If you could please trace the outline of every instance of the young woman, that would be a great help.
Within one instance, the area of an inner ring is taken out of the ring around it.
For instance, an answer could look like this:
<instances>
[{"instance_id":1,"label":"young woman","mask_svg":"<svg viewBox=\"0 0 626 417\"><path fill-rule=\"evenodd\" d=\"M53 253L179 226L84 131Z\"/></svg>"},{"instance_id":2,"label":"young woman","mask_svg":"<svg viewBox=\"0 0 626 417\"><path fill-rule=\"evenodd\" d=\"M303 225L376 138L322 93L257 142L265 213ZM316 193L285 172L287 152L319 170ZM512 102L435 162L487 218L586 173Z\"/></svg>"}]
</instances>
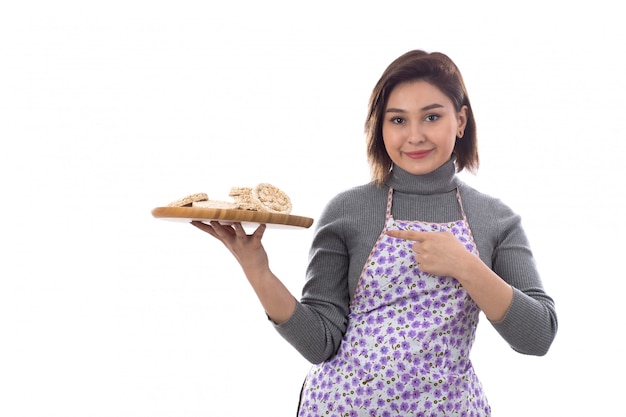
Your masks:
<instances>
[{"instance_id":1,"label":"young woman","mask_svg":"<svg viewBox=\"0 0 626 417\"><path fill-rule=\"evenodd\" d=\"M558 331L554 301L545 293L519 216L499 200L481 193L461 181L456 174L463 169L474 170L478 167L475 121L463 79L456 65L445 54L415 50L398 57L385 71L372 92L366 124L367 147L373 181L341 193L329 202L317 223L302 297L298 301L271 271L261 240L266 226L262 225L248 236L240 225L193 224L223 242L239 262L277 331L313 364L303 387L298 416L464 415L469 416L490 416L490 407L469 359L480 310L515 351L531 355L545 355Z\"/></svg>"}]
</instances>

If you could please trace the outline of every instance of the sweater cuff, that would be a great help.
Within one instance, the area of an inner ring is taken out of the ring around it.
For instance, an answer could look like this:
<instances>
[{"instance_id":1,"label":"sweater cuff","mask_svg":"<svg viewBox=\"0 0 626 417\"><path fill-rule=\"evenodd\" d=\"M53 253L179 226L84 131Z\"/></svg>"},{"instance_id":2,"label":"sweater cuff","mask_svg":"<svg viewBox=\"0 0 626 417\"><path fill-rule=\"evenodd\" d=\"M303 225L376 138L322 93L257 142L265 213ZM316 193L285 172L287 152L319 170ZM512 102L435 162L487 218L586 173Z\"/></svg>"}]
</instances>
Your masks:
<instances>
[{"instance_id":1,"label":"sweater cuff","mask_svg":"<svg viewBox=\"0 0 626 417\"><path fill-rule=\"evenodd\" d=\"M535 300L527 296L517 288L513 287L514 291L512 303L504 318L497 322L490 322L496 330L507 342L516 351L525 354L538 355L540 356L546 353L551 342L552 338L546 338L544 327L548 324L544 323L548 318L541 315L528 313L536 311Z\"/></svg>"},{"instance_id":2,"label":"sweater cuff","mask_svg":"<svg viewBox=\"0 0 626 417\"><path fill-rule=\"evenodd\" d=\"M299 317L302 317L303 313L303 307L299 301L296 301L296 307L294 311L290 317L285 321L279 324L275 323L269 316L267 316L273 327L281 333L285 332L289 333L291 329L297 329L298 327Z\"/></svg>"}]
</instances>

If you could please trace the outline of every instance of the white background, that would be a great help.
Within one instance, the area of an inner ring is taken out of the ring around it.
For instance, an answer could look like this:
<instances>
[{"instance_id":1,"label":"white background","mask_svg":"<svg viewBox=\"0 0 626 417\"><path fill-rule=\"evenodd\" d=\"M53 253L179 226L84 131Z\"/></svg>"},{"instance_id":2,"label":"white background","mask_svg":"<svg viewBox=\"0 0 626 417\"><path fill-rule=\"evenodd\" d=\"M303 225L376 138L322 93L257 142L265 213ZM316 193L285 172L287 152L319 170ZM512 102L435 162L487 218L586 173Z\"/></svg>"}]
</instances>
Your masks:
<instances>
[{"instance_id":1,"label":"white background","mask_svg":"<svg viewBox=\"0 0 626 417\"><path fill-rule=\"evenodd\" d=\"M482 163L478 176L463 175L467 182L502 199L521 214L549 293L555 298L561 327L549 355L539 358L515 354L482 318L473 357L496 416L625 415L623 402L624 348L618 340L624 328L624 216L623 189L625 64L621 58L625 36L616 3L608 2L313 2L126 1L65 1L4 2L0 9L0 210L3 220L0 238L0 416L34 416L293 416L308 363L271 328L237 264L220 244L190 226L154 219L149 211L187 194L204 191L213 199L226 199L230 187L270 182L284 190L293 199L293 214L317 218L328 199L343 189L369 181L362 127L369 93L385 67L400 54L414 48L446 52L462 69L477 119ZM274 272L299 296L312 230L268 230L264 238Z\"/></svg>"}]
</instances>

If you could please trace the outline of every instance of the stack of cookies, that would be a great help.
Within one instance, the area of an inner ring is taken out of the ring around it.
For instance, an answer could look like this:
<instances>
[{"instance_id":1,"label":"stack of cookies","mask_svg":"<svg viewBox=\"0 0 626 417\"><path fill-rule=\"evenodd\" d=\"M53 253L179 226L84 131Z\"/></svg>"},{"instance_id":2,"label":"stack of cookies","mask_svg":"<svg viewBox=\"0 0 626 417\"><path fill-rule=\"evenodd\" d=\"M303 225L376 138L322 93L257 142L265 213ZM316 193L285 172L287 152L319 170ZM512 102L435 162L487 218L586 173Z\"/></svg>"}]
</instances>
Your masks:
<instances>
[{"instance_id":1,"label":"stack of cookies","mask_svg":"<svg viewBox=\"0 0 626 417\"><path fill-rule=\"evenodd\" d=\"M207 194L203 193L192 194L182 199L172 202L167 206L176 207L190 207L211 208L232 209L289 214L293 208L289 196L278 188L268 183L262 183L254 187L232 187L229 194L233 201L228 201L210 200Z\"/></svg>"}]
</instances>

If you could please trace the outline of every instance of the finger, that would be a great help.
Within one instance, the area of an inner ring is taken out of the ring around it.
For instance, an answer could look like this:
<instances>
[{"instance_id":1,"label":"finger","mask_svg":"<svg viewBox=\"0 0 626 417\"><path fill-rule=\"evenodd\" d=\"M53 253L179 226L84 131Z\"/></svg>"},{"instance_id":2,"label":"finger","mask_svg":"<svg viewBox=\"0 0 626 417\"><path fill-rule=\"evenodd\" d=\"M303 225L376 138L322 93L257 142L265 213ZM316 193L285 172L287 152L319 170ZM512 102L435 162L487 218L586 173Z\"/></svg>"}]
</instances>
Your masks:
<instances>
[{"instance_id":1,"label":"finger","mask_svg":"<svg viewBox=\"0 0 626 417\"><path fill-rule=\"evenodd\" d=\"M231 237L237 234L237 230L233 227L233 225L228 226L223 224L218 221L214 220L210 222L210 225L218 236L222 238L227 237Z\"/></svg>"},{"instance_id":2,"label":"finger","mask_svg":"<svg viewBox=\"0 0 626 417\"><path fill-rule=\"evenodd\" d=\"M245 230L241 223L235 223L234 222L233 227L236 231L237 237L243 238L248 237L252 237L257 239L260 240L263 236L266 226L265 224L259 224L259 225L252 234L248 235Z\"/></svg>"},{"instance_id":3,"label":"finger","mask_svg":"<svg viewBox=\"0 0 626 417\"><path fill-rule=\"evenodd\" d=\"M389 230L385 233L392 237L401 238L401 239L417 241L421 241L425 240L429 232L425 232L409 230Z\"/></svg>"},{"instance_id":4,"label":"finger","mask_svg":"<svg viewBox=\"0 0 626 417\"><path fill-rule=\"evenodd\" d=\"M260 240L263 236L266 229L266 224L260 224L257 228L253 233L252 236Z\"/></svg>"},{"instance_id":5,"label":"finger","mask_svg":"<svg viewBox=\"0 0 626 417\"><path fill-rule=\"evenodd\" d=\"M414 251L416 257L421 254L420 248L421 250L421 246L420 242L416 241L412 246L412 250Z\"/></svg>"},{"instance_id":6,"label":"finger","mask_svg":"<svg viewBox=\"0 0 626 417\"><path fill-rule=\"evenodd\" d=\"M215 234L214 228L210 225L200 221L192 221L191 224L192 225L201 230L213 236L217 236Z\"/></svg>"},{"instance_id":7,"label":"finger","mask_svg":"<svg viewBox=\"0 0 626 417\"><path fill-rule=\"evenodd\" d=\"M232 224L232 228L234 231L237 238L245 238L248 236L244 228L241 224L240 222L236 222Z\"/></svg>"}]
</instances>

